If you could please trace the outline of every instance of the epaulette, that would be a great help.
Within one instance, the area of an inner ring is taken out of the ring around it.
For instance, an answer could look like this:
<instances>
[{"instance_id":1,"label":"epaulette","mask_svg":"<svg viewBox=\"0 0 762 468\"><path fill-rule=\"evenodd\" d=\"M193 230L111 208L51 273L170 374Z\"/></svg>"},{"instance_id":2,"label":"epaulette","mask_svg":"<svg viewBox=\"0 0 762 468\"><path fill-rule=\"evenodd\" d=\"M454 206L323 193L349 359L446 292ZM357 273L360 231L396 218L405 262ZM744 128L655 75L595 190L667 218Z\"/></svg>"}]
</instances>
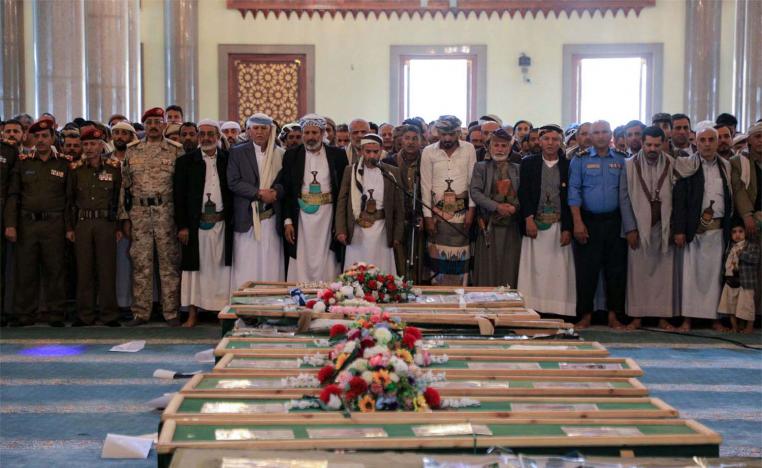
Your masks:
<instances>
[{"instance_id":1,"label":"epaulette","mask_svg":"<svg viewBox=\"0 0 762 468\"><path fill-rule=\"evenodd\" d=\"M140 144L143 141L141 140L135 140L127 144L127 148Z\"/></svg>"},{"instance_id":2,"label":"epaulette","mask_svg":"<svg viewBox=\"0 0 762 468\"><path fill-rule=\"evenodd\" d=\"M582 157L589 156L590 154L590 148L587 148L583 150L576 149L578 150L572 152L572 155L578 157Z\"/></svg>"},{"instance_id":3,"label":"epaulette","mask_svg":"<svg viewBox=\"0 0 762 468\"><path fill-rule=\"evenodd\" d=\"M629 157L629 155L625 152L620 151L616 149L612 149L612 151L616 154L625 158Z\"/></svg>"},{"instance_id":4,"label":"epaulette","mask_svg":"<svg viewBox=\"0 0 762 468\"><path fill-rule=\"evenodd\" d=\"M164 141L174 146L179 148L183 148L183 145L180 143L175 141L168 138L165 138Z\"/></svg>"}]
</instances>

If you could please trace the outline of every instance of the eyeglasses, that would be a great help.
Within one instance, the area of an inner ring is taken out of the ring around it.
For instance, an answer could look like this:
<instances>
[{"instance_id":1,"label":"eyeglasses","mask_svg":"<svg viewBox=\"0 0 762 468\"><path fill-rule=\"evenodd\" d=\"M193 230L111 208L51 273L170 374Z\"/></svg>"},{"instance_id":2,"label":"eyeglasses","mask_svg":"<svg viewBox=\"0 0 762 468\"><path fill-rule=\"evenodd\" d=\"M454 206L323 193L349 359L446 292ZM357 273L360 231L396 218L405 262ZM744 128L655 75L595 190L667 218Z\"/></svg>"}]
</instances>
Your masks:
<instances>
[{"instance_id":1,"label":"eyeglasses","mask_svg":"<svg viewBox=\"0 0 762 468\"><path fill-rule=\"evenodd\" d=\"M215 131L199 131L198 134L198 136L202 138L205 137L217 137L218 135L219 134Z\"/></svg>"}]
</instances>

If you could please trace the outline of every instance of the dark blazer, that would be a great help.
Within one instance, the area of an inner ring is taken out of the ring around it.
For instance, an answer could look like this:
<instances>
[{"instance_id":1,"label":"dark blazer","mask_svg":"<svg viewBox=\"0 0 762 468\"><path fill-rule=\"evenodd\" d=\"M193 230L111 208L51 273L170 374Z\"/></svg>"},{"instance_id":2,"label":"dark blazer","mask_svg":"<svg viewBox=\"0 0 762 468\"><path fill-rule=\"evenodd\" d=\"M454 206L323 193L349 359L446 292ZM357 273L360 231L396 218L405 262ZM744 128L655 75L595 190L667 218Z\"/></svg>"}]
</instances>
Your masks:
<instances>
[{"instance_id":1,"label":"dark blazer","mask_svg":"<svg viewBox=\"0 0 762 468\"><path fill-rule=\"evenodd\" d=\"M405 215L404 194L388 179L384 176L384 196L383 196L386 233L387 237L387 246L391 248L395 240L401 242L403 241L405 222ZM351 199L351 180L353 165L348 165L344 171L337 208L335 212L335 230L337 235L342 233L347 235L347 244L351 243L355 226L355 220L359 214L353 213ZM379 167L394 178L398 183L402 183L399 169L382 162Z\"/></svg>"},{"instance_id":2,"label":"dark blazer","mask_svg":"<svg viewBox=\"0 0 762 468\"><path fill-rule=\"evenodd\" d=\"M248 141L234 146L230 150L227 174L227 182L233 194L233 216L235 232L247 232L252 226L253 210L250 204L258 198L258 192L261 188L259 170L255 150L252 141ZM276 218L281 221L276 223L276 232L282 236L281 202L283 195L283 187L277 183L277 177L270 188L277 192L278 201L272 205Z\"/></svg>"},{"instance_id":3,"label":"dark blazer","mask_svg":"<svg viewBox=\"0 0 762 468\"><path fill-rule=\"evenodd\" d=\"M199 226L203 203L207 199L204 190L206 174L206 165L203 159L201 149L197 149L176 159L173 186L175 221L178 230L183 229L189 229L189 241L187 245L181 245L182 256L181 267L183 271L198 271L200 266L199 249ZM228 153L222 149L218 149L216 163L220 183L225 221L225 265L232 265L233 217L233 196L228 187L227 179Z\"/></svg>"},{"instance_id":4,"label":"dark blazer","mask_svg":"<svg viewBox=\"0 0 762 468\"><path fill-rule=\"evenodd\" d=\"M672 229L674 234L685 234L687 243L691 242L695 237L704 207L702 206L705 181L702 168L701 167L691 176L678 180L673 189ZM721 222L724 236L725 244L729 241L733 208L730 186L730 174L726 173L723 164L718 161L723 182L724 216Z\"/></svg>"},{"instance_id":5,"label":"dark blazer","mask_svg":"<svg viewBox=\"0 0 762 468\"><path fill-rule=\"evenodd\" d=\"M298 200L301 195L304 174L306 153L304 145L300 145L287 150L284 155L282 168L276 180L278 184L282 186L284 192L282 216L284 220L290 218L294 226L296 241L293 245L288 242L284 242L286 252L289 257L296 258L298 238L299 209ZM330 173L333 207L335 212L339 195L341 181L345 168L348 164L346 153L343 149L324 145ZM343 245L332 239L331 250L335 252L339 262L343 262ZM331 237L333 237L333 220ZM282 220L278 221L282 224Z\"/></svg>"},{"instance_id":6,"label":"dark blazer","mask_svg":"<svg viewBox=\"0 0 762 468\"><path fill-rule=\"evenodd\" d=\"M520 166L520 184L518 192L522 220L531 215L535 215L540 202L543 158L541 154L533 154L522 159ZM573 231L572 215L568 204L568 194L569 162L565 157L559 157L558 163L561 184L560 191L561 215L561 231ZM521 232L525 235L526 223L519 223Z\"/></svg>"}]
</instances>

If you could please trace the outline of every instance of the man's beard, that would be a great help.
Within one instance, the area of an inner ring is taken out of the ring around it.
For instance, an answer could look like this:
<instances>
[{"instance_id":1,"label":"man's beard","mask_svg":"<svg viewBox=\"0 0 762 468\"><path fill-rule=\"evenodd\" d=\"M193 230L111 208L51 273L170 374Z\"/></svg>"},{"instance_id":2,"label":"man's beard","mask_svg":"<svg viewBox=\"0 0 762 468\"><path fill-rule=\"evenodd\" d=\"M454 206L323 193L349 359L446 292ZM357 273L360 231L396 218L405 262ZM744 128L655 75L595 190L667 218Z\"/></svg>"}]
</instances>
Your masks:
<instances>
[{"instance_id":1,"label":"man's beard","mask_svg":"<svg viewBox=\"0 0 762 468\"><path fill-rule=\"evenodd\" d=\"M445 141L441 140L440 139L439 144L442 149L448 150L454 148L455 144L455 141Z\"/></svg>"},{"instance_id":2,"label":"man's beard","mask_svg":"<svg viewBox=\"0 0 762 468\"><path fill-rule=\"evenodd\" d=\"M202 144L201 147L202 151L207 152L218 149L216 143L212 143L210 144ZM195 149L195 148L196 147L192 148Z\"/></svg>"},{"instance_id":3,"label":"man's beard","mask_svg":"<svg viewBox=\"0 0 762 468\"><path fill-rule=\"evenodd\" d=\"M307 150L314 151L320 149L322 143L320 140L314 141L304 140L304 144Z\"/></svg>"},{"instance_id":4,"label":"man's beard","mask_svg":"<svg viewBox=\"0 0 762 468\"><path fill-rule=\"evenodd\" d=\"M655 151L653 152L645 152L646 159L655 160L658 158L659 154L659 152Z\"/></svg>"},{"instance_id":5,"label":"man's beard","mask_svg":"<svg viewBox=\"0 0 762 468\"><path fill-rule=\"evenodd\" d=\"M731 147L728 145L720 145L718 148L718 152L721 153L726 153L731 151Z\"/></svg>"},{"instance_id":6,"label":"man's beard","mask_svg":"<svg viewBox=\"0 0 762 468\"><path fill-rule=\"evenodd\" d=\"M113 140L114 146L116 150L121 152L126 150L127 146L127 143L121 140Z\"/></svg>"},{"instance_id":7,"label":"man's beard","mask_svg":"<svg viewBox=\"0 0 762 468\"><path fill-rule=\"evenodd\" d=\"M183 148L186 153L190 152L194 150L198 147L197 143L195 143L191 141L187 141L183 143Z\"/></svg>"}]
</instances>

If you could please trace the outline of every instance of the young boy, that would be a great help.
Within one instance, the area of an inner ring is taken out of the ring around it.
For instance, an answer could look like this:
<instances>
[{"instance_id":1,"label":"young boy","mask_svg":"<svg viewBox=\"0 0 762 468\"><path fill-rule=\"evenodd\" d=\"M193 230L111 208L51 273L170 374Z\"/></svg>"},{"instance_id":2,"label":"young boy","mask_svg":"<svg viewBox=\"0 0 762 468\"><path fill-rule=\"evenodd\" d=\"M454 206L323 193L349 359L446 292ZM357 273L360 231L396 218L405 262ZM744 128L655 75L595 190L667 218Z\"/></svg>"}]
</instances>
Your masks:
<instances>
[{"instance_id":1,"label":"young boy","mask_svg":"<svg viewBox=\"0 0 762 468\"><path fill-rule=\"evenodd\" d=\"M745 229L742 222L736 222L731 231L731 243L728 248L724 271L724 285L718 309L718 313L730 315L731 322L733 331L748 334L752 333L755 315L754 286L757 281L757 273L760 260L760 251L758 245L754 242L747 242Z\"/></svg>"}]
</instances>

